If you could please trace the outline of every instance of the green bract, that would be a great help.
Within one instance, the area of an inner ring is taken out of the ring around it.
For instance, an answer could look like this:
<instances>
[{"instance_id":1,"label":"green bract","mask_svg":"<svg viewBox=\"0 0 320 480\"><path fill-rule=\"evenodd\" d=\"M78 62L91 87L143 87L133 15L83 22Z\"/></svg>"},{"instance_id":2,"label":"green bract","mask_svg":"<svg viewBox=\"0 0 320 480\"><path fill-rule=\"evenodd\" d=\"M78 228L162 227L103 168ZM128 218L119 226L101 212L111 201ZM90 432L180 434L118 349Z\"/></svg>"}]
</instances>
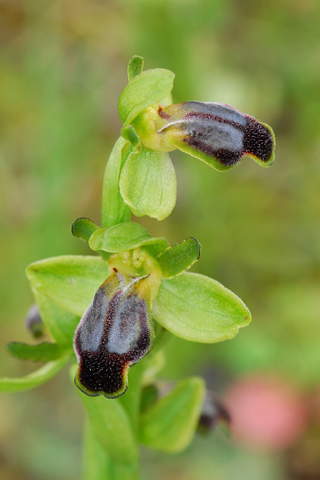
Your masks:
<instances>
[{"instance_id":1,"label":"green bract","mask_svg":"<svg viewBox=\"0 0 320 480\"><path fill-rule=\"evenodd\" d=\"M188 446L192 439L198 423L205 391L204 381L199 378L190 378L180 382L172 391L152 404L142 415L141 419L140 436L140 441L145 445L154 449L167 452L179 452Z\"/></svg>"}]
</instances>

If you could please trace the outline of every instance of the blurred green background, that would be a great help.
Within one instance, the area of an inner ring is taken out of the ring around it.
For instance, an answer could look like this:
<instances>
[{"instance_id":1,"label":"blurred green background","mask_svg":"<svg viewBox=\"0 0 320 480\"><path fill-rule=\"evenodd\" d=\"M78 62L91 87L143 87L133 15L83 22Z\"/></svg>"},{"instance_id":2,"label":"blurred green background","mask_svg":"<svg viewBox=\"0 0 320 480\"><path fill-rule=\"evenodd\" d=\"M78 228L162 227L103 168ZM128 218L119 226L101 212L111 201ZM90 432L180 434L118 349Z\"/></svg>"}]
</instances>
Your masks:
<instances>
[{"instance_id":1,"label":"blurred green background","mask_svg":"<svg viewBox=\"0 0 320 480\"><path fill-rule=\"evenodd\" d=\"M320 479L320 297L319 293L320 267L320 36L320 4L318 0L83 0L0 0L0 183L1 271L0 376L25 374L36 368L9 357L4 347L11 340L31 342L22 322L33 298L23 270L31 261L62 254L89 254L86 245L71 236L70 225L77 217L86 216L99 223L102 178L108 154L119 134L120 122L117 113L117 98L126 84L127 61L134 53L145 57L145 68L165 67L175 72L174 103L188 100L215 101L229 104L273 126L277 139L276 164L265 170L248 158L228 173L219 173L194 158L176 152L172 155L178 176L178 203L172 215L163 222L144 218L140 220L153 235L166 236L171 244L193 235L203 244L201 259L192 270L214 277L240 296L251 309L254 321L233 340L214 345L198 345L173 338L167 345L167 362L161 377L174 380L193 374L202 374L223 400L231 386L254 374L256 378L275 378L294 389L308 411L302 430L283 448L249 446L245 441L228 439L218 430L205 438L197 437L185 453L168 457L143 450L143 480L243 480ZM0 395L0 478L4 480L72 480L79 479L83 414L65 370L47 384L31 392ZM260 415L269 419L268 407Z\"/></svg>"}]
</instances>

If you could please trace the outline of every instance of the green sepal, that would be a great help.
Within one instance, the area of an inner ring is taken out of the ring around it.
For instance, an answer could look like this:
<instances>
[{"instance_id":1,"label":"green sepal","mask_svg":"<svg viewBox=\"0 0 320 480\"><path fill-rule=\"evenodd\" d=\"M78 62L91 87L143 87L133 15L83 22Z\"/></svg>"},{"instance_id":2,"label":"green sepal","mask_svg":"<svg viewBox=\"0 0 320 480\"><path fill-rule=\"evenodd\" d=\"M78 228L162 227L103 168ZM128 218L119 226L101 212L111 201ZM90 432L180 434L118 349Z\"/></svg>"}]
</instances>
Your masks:
<instances>
[{"instance_id":1,"label":"green sepal","mask_svg":"<svg viewBox=\"0 0 320 480\"><path fill-rule=\"evenodd\" d=\"M153 303L153 318L165 328L178 337L195 342L206 343L213 343L232 338L237 334L239 329L249 324L251 320L250 312L241 299L218 282L208 277L198 274L185 272L178 276L171 279L163 279L158 294Z\"/></svg>"},{"instance_id":2,"label":"green sepal","mask_svg":"<svg viewBox=\"0 0 320 480\"><path fill-rule=\"evenodd\" d=\"M161 269L163 278L170 278L179 274L188 269L199 259L201 246L199 242L193 237L190 237L182 242L173 246L169 247L158 256L157 259Z\"/></svg>"},{"instance_id":3,"label":"green sepal","mask_svg":"<svg viewBox=\"0 0 320 480\"><path fill-rule=\"evenodd\" d=\"M175 170L171 160L167 152L158 152L143 148L138 152L132 152L129 156L123 168L120 178L120 191L123 198L136 216L148 215L159 220L164 220L172 211L176 203L177 185Z\"/></svg>"},{"instance_id":4,"label":"green sepal","mask_svg":"<svg viewBox=\"0 0 320 480\"><path fill-rule=\"evenodd\" d=\"M37 370L30 374L23 377L4 378L0 378L0 391L9 392L15 392L28 390L36 387L40 385L48 380L56 374L60 370L64 367L69 360L71 356L71 351L70 353L57 360L47 363L43 366Z\"/></svg>"},{"instance_id":5,"label":"green sepal","mask_svg":"<svg viewBox=\"0 0 320 480\"><path fill-rule=\"evenodd\" d=\"M128 205L126 205L119 191L119 185L121 170L128 156L133 149L127 139L120 137L115 144L107 162L103 181L102 204L101 223L102 227L109 227L119 223L129 221L131 216L131 211Z\"/></svg>"},{"instance_id":6,"label":"green sepal","mask_svg":"<svg viewBox=\"0 0 320 480\"><path fill-rule=\"evenodd\" d=\"M58 306L74 315L81 317L93 298L100 285L104 282L109 275L108 265L100 257L88 256L63 256L55 257L33 263L27 268L26 273L34 291L52 300ZM45 314L40 309L41 316L51 334L51 332L45 320ZM58 339L54 337L58 343Z\"/></svg>"},{"instance_id":7,"label":"green sepal","mask_svg":"<svg viewBox=\"0 0 320 480\"><path fill-rule=\"evenodd\" d=\"M138 450L128 416L118 399L107 400L103 397L90 397L81 392L77 388L77 391L87 412L92 430L99 441L101 445L110 456L112 460L119 464L128 465L135 463L138 459ZM70 370L70 375L73 381L77 371L76 365L73 365Z\"/></svg>"},{"instance_id":8,"label":"green sepal","mask_svg":"<svg viewBox=\"0 0 320 480\"><path fill-rule=\"evenodd\" d=\"M147 70L134 77L124 89L120 95L118 102L118 111L120 119L124 126L130 124L143 110L167 97L170 93L173 87L174 74L169 70L157 68L157 69Z\"/></svg>"},{"instance_id":9,"label":"green sepal","mask_svg":"<svg viewBox=\"0 0 320 480\"><path fill-rule=\"evenodd\" d=\"M60 346L54 343L44 342L40 343L36 345L29 345L24 343L16 342L12 342L7 345L7 349L11 355L22 360L28 360L38 362L46 362L53 361L59 359L63 355L64 351Z\"/></svg>"},{"instance_id":10,"label":"green sepal","mask_svg":"<svg viewBox=\"0 0 320 480\"><path fill-rule=\"evenodd\" d=\"M136 55L135 55L130 58L127 71L128 79L129 83L134 77L142 73L144 64L144 58L140 56Z\"/></svg>"},{"instance_id":11,"label":"green sepal","mask_svg":"<svg viewBox=\"0 0 320 480\"><path fill-rule=\"evenodd\" d=\"M114 226L107 229L103 228L97 229L91 237L89 243L90 248L95 251L103 251L113 253L121 252L134 249L142 246L147 247L152 255L157 255L168 247L168 243L166 239L161 237L152 237L148 231L141 225L135 222L126 222Z\"/></svg>"},{"instance_id":12,"label":"green sepal","mask_svg":"<svg viewBox=\"0 0 320 480\"><path fill-rule=\"evenodd\" d=\"M72 234L76 237L81 239L86 242L88 242L90 237L98 227L95 223L90 220L90 219L82 217L75 220L72 225Z\"/></svg>"},{"instance_id":13,"label":"green sepal","mask_svg":"<svg viewBox=\"0 0 320 480\"><path fill-rule=\"evenodd\" d=\"M145 445L151 448L166 452L176 453L181 451L187 447L192 440L197 427L201 411L205 390L204 382L201 378L193 377L179 382L178 384L170 393L153 403L151 407L142 414L140 424L140 431L139 440Z\"/></svg>"}]
</instances>

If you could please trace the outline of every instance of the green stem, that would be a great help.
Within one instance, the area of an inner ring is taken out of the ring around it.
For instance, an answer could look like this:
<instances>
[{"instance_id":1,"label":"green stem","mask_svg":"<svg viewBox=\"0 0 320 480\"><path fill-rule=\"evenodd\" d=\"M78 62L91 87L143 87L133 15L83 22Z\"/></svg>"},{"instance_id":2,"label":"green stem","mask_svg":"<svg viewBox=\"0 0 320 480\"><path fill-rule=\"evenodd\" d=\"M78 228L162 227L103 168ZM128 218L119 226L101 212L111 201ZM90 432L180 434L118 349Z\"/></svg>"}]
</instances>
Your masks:
<instances>
[{"instance_id":1,"label":"green stem","mask_svg":"<svg viewBox=\"0 0 320 480\"><path fill-rule=\"evenodd\" d=\"M84 465L83 480L107 480L112 479L110 469L110 458L105 449L101 445L101 444L97 439L95 435L92 426L88 420L85 426L84 437Z\"/></svg>"},{"instance_id":2,"label":"green stem","mask_svg":"<svg viewBox=\"0 0 320 480\"><path fill-rule=\"evenodd\" d=\"M120 176L123 165L132 149L128 141L121 137L120 137L115 144L107 163L104 175L102 197L102 202L101 223L102 227L108 228L116 224L129 221L131 216L131 210L129 206L125 204L120 193L119 188Z\"/></svg>"},{"instance_id":3,"label":"green stem","mask_svg":"<svg viewBox=\"0 0 320 480\"><path fill-rule=\"evenodd\" d=\"M139 467L138 462L134 462L125 465L112 461L107 451L102 446L95 434L91 424L87 421L84 434L84 471L83 480L138 480L139 476Z\"/></svg>"},{"instance_id":4,"label":"green stem","mask_svg":"<svg viewBox=\"0 0 320 480\"><path fill-rule=\"evenodd\" d=\"M146 362L142 361L130 368L128 381L129 387L127 391L124 395L119 398L119 400L126 411L130 420L135 437L137 437L138 423L139 419L139 415L141 396L141 383L143 374L145 367L145 363Z\"/></svg>"}]
</instances>

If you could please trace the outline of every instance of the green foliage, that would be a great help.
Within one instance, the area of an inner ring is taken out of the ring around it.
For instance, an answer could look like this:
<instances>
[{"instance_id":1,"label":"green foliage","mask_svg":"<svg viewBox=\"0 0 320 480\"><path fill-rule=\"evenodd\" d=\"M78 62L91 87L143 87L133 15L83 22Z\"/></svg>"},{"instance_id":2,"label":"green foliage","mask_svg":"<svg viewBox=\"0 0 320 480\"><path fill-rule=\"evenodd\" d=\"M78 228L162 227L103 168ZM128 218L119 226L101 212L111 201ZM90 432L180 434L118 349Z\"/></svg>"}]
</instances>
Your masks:
<instances>
[{"instance_id":1,"label":"green foliage","mask_svg":"<svg viewBox=\"0 0 320 480\"><path fill-rule=\"evenodd\" d=\"M43 362L47 362L56 360L63 355L63 350L56 344L45 342L35 345L30 345L18 342L12 342L7 345L8 352L17 358L24 360L38 361Z\"/></svg>"},{"instance_id":2,"label":"green foliage","mask_svg":"<svg viewBox=\"0 0 320 480\"><path fill-rule=\"evenodd\" d=\"M70 355L64 355L63 357L57 360L47 363L43 366L37 370L30 374L23 377L4 378L0 378L0 391L5 392L16 392L28 390L36 387L47 381L59 372L66 364L70 360Z\"/></svg>"},{"instance_id":3,"label":"green foliage","mask_svg":"<svg viewBox=\"0 0 320 480\"><path fill-rule=\"evenodd\" d=\"M106 166L103 183L101 223L103 227L109 227L130 220L131 212L130 208L125 204L119 191L119 184L121 171L124 163L131 150L128 143L124 138L120 137L115 144Z\"/></svg>"},{"instance_id":4,"label":"green foliage","mask_svg":"<svg viewBox=\"0 0 320 480\"><path fill-rule=\"evenodd\" d=\"M191 442L198 424L205 392L205 388L204 381L199 378L189 378L180 382L171 392L158 400L142 414L140 429L140 441L145 445L151 448L166 452L176 453L186 448Z\"/></svg>"},{"instance_id":5,"label":"green foliage","mask_svg":"<svg viewBox=\"0 0 320 480\"><path fill-rule=\"evenodd\" d=\"M197 428L205 394L204 380L194 377L180 381L170 392L161 397L151 396L140 405L142 388L155 377L161 367L161 343L156 344L155 356L148 361L142 358L153 348L154 332L166 331L185 340L202 343L213 343L232 338L251 321L250 312L241 300L218 282L206 276L186 272L200 257L200 244L192 236L171 247L165 238L152 236L144 226L130 220L132 214L164 220L173 212L177 195L176 173L168 153L177 147L203 160L205 155L223 164L222 169L232 167L245 152L269 163L275 144L271 132L258 122L233 108L220 104L193 102L169 106L174 74L166 69L143 70L143 58L136 56L130 60L128 68L128 84L119 96L118 111L122 126L121 135L113 147L104 173L102 197L101 227L86 218L79 218L72 225L72 235L87 242L89 247L101 256L59 256L30 264L26 272L39 308L40 316L50 336L56 343L44 342L34 346L11 342L7 349L19 359L48 362L44 367L22 378L0 380L0 389L10 391L29 389L48 379L72 357L73 344L79 366L72 366L71 373L87 414L85 478L111 478L115 480L135 480L138 474L138 441L151 448L166 452L180 452L190 444ZM139 366L129 373L129 367L138 362Z\"/></svg>"}]
</instances>

